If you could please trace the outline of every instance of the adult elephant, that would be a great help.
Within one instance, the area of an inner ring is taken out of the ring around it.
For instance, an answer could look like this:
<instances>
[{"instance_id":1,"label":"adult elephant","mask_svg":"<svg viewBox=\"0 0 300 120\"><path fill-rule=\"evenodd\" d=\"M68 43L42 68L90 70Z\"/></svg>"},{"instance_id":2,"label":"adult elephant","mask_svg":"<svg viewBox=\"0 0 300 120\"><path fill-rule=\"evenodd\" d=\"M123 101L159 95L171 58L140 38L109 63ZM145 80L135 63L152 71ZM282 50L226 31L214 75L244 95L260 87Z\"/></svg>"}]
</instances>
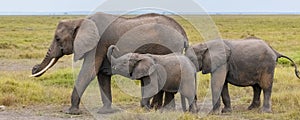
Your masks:
<instances>
[{"instance_id":1,"label":"adult elephant","mask_svg":"<svg viewBox=\"0 0 300 120\"><path fill-rule=\"evenodd\" d=\"M298 72L297 67L294 61L288 57L279 53L273 49L266 43L260 39L253 37L251 37L244 40L229 41L223 40L213 40L200 44L195 45L191 47L187 50L186 54L197 67L197 71L202 71L203 74L211 73L211 78L212 98L213 108L212 112L218 112L220 105L220 95L224 104L224 109L223 107L222 112L231 112L231 107L230 98L228 90L228 83L241 87L252 86L254 94L253 95L253 99L251 104L248 108L249 110L260 107L260 95L262 90L264 94L264 100L262 110L262 112L271 112L271 96L274 71L278 58L285 58L291 61L295 68L295 72L296 76L300 79L299 70Z\"/></svg>"},{"instance_id":2,"label":"adult elephant","mask_svg":"<svg viewBox=\"0 0 300 120\"><path fill-rule=\"evenodd\" d=\"M127 18L103 13L97 13L82 19L64 20L60 21L55 32L54 38L42 63L34 66L32 70L32 76L36 77L40 76L56 63L58 59L65 55L69 55L74 53L74 61L84 59L82 66L74 87L71 98L71 107L65 112L71 114L80 114L79 108L80 100L83 93L89 84L97 75L99 86L101 90L101 95L103 106L98 113L107 113L115 111L111 107L112 98L111 95L111 66L107 59L106 54L108 47L111 45L117 44L125 52L149 53L154 54L167 54L173 52L182 52L187 47L188 43L186 34L182 27L172 18L162 15L152 13L150 14L146 14L131 18ZM153 101L162 102L162 93L158 93ZM170 102L175 95L169 93L166 102Z\"/></svg>"}]
</instances>

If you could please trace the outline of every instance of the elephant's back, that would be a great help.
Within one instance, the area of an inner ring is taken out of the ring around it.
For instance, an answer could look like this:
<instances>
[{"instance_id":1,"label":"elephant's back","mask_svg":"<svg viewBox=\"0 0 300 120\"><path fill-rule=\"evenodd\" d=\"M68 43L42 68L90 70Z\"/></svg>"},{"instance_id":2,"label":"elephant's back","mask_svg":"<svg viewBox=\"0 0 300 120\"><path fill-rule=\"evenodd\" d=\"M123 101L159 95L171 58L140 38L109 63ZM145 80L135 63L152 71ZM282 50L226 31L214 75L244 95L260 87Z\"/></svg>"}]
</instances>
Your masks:
<instances>
[{"instance_id":1,"label":"elephant's back","mask_svg":"<svg viewBox=\"0 0 300 120\"><path fill-rule=\"evenodd\" d=\"M183 49L187 47L188 43L187 37L184 30L182 28L175 20L166 16L158 15L154 15L145 15L137 17L115 22L114 27L110 27L107 33L103 39L108 39L114 41L116 45L122 52L121 54L130 52L143 53L159 54L160 55L166 54L174 52L182 53Z\"/></svg>"},{"instance_id":2,"label":"elephant's back","mask_svg":"<svg viewBox=\"0 0 300 120\"><path fill-rule=\"evenodd\" d=\"M248 59L252 58L253 59L260 59L264 57L265 56L269 56L273 58L273 60L276 60L276 55L273 50L265 41L257 39L246 39L248 40L243 40L229 41L225 41L230 44L229 46L231 50L231 54L235 56L239 56L244 57L244 59L248 58Z\"/></svg>"},{"instance_id":3,"label":"elephant's back","mask_svg":"<svg viewBox=\"0 0 300 120\"><path fill-rule=\"evenodd\" d=\"M147 13L149 14L145 14L137 16L128 20L128 22L134 22L141 21L139 20L145 21L144 24L147 23L153 23L162 24L173 28L180 32L182 35L186 37L186 41L187 39L188 41L186 33L181 25L174 19L168 16L160 14L152 13Z\"/></svg>"}]
</instances>

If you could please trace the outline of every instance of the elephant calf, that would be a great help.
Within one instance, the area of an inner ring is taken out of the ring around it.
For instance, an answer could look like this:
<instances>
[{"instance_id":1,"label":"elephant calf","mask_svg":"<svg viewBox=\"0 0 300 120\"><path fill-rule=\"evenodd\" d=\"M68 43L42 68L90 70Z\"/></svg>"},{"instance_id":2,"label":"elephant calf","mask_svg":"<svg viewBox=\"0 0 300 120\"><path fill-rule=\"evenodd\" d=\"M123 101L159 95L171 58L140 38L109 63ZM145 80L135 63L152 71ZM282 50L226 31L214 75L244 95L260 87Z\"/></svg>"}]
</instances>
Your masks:
<instances>
[{"instance_id":1,"label":"elephant calf","mask_svg":"<svg viewBox=\"0 0 300 120\"><path fill-rule=\"evenodd\" d=\"M116 59L112 54L114 48L118 49L113 45L108 48L107 57L110 58L112 67L112 73L117 74L133 79L137 80L137 79L141 80L142 88L142 95L141 106L146 108L150 108L149 102L151 97L158 93L158 92L162 90L166 92L171 92L173 93L180 92L181 96L182 105L183 111L186 111L185 98L189 99L188 100L189 106L189 111L193 112L197 112L196 99L196 70L192 62L188 58L181 54L175 53L164 55L141 54L135 53L128 53Z\"/></svg>"},{"instance_id":2,"label":"elephant calf","mask_svg":"<svg viewBox=\"0 0 300 120\"><path fill-rule=\"evenodd\" d=\"M202 71L203 74L211 73L211 81L213 109L212 112L217 112L220 106L220 94L225 107L222 110L222 112L230 112L231 110L230 97L228 92L228 88L227 84L229 83L234 85L243 87L248 86L252 86L254 94L252 104L247 108L250 110L254 108L258 108L260 105L260 99L261 89L264 93L264 100L263 105L262 112L271 112L271 96L274 71L276 65L277 59L282 57L286 58L292 62L295 67L295 71L298 78L300 79L296 64L290 58L279 53L270 47L268 44L261 40L256 38L249 38L244 40L229 41L223 40L214 40L210 41L190 47L186 52L186 56L196 65L198 71Z\"/></svg>"}]
</instances>

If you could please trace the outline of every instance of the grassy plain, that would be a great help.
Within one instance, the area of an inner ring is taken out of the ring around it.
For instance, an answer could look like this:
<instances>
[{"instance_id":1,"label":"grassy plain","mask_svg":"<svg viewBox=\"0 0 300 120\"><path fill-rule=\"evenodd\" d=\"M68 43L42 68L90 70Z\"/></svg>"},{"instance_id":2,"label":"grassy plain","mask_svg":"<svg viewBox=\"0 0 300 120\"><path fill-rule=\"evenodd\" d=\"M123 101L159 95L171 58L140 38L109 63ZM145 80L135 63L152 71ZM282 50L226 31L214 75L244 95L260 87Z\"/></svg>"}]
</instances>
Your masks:
<instances>
[{"instance_id":1,"label":"grassy plain","mask_svg":"<svg viewBox=\"0 0 300 120\"><path fill-rule=\"evenodd\" d=\"M8 106L12 109L19 108L23 106L35 106L39 105L43 106L52 105L69 105L70 97L74 82L74 77L72 67L72 56L64 56L57 64L41 77L37 78L29 78L31 67L35 64L40 63L44 56L48 47L51 43L56 25L59 20L76 18L84 16L1 16L0 19L0 83L0 105ZM300 119L299 110L300 112L300 82L294 74L294 69L286 60L280 59L276 69L275 78L273 86L272 101L273 114L263 114L259 112L259 109L250 111L246 110L252 99L252 87L242 88L230 85L230 90L233 112L229 114L211 115L207 116L190 114L181 114L181 112L166 112L162 114L159 112L153 112L147 113L139 108L139 98L131 96L124 92L117 81L121 81L126 78L118 76L113 76L113 103L117 106L126 110L127 112L117 113L109 116L114 119L131 119L129 118L141 119L145 118L150 119L162 119L178 117L182 119L283 119ZM292 58L300 67L300 16L291 16L287 15L283 16L256 16L228 15L224 16L218 15L212 17L212 21L214 21L223 39L241 39L250 36L256 36L261 38L268 42L274 49ZM198 95L199 103L203 102L205 97L209 91L209 75L203 75L198 73ZM205 41L202 37L198 35L196 30L185 20L175 17L180 24L184 27L192 44ZM200 16L185 16L185 18L197 21ZM96 97L97 104L96 108L100 106L100 99ZM95 93L99 95L99 88ZM96 81L92 83L95 85Z\"/></svg>"}]
</instances>

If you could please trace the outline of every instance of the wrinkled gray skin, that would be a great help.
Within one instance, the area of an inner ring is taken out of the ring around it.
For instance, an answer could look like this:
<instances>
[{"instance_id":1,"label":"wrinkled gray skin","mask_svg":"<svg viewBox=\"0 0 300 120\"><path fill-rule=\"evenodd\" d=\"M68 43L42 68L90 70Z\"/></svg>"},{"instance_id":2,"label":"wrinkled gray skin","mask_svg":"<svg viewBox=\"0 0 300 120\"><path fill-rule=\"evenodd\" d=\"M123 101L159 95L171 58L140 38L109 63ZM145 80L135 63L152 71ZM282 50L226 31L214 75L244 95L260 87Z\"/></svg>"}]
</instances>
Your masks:
<instances>
[{"instance_id":1,"label":"wrinkled gray skin","mask_svg":"<svg viewBox=\"0 0 300 120\"><path fill-rule=\"evenodd\" d=\"M189 111L193 112L197 112L196 99L196 70L193 63L186 57L184 55L175 53L164 55L141 54L135 53L128 53L116 59L112 54L114 51L117 52L118 48L113 45L108 49L107 56L109 58L111 58L112 72L114 74L118 74L130 78L134 80L138 79L141 80L142 88L142 95L141 106L146 108L146 109L150 108L149 101L152 96L156 94L160 91L164 91L173 93L180 92L181 96L182 105L183 111L186 111L185 98L187 98L189 103Z\"/></svg>"},{"instance_id":2,"label":"wrinkled gray skin","mask_svg":"<svg viewBox=\"0 0 300 120\"><path fill-rule=\"evenodd\" d=\"M244 87L248 86L252 86L254 94L252 102L248 109L258 108L260 105L260 99L261 89L264 93L264 99L263 103L262 112L271 112L271 95L274 71L276 65L277 59L282 57L288 59L292 62L295 67L295 71L298 78L299 78L299 71L298 71L295 63L291 59L286 56L280 54L271 48L268 44L261 40L253 38L251 38L244 40L231 41L215 40L209 41L201 44L195 45L189 48L186 53L186 56L188 56L194 64L198 66L197 71L202 71L203 74L211 73L211 81L213 109L211 112L214 113L218 112L220 105L220 95L222 96L222 100L225 106L222 110L222 112L230 112L231 108L230 97L228 91L228 83L237 86Z\"/></svg>"},{"instance_id":3,"label":"wrinkled gray skin","mask_svg":"<svg viewBox=\"0 0 300 120\"><path fill-rule=\"evenodd\" d=\"M46 67L51 67L56 63L58 59L65 55L69 55L74 53L74 61L84 59L84 61L74 87L71 98L71 107L65 112L71 114L80 114L79 105L81 96L89 84L95 77L97 74L103 106L98 113L108 113L116 111L111 108L111 103L112 99L111 94L111 67L106 57L106 53L109 46L116 44L121 41L120 47L124 48L123 51L128 52L159 54L166 54L174 52L182 52L184 48L186 48L188 44L186 34L180 25L173 19L163 15L155 14L146 14L131 18L126 18L103 13L97 13L86 18L82 19L64 20L60 21L55 32L54 38L42 63L34 66L32 70L33 77L39 77L49 69ZM162 102L162 92L157 98L152 101ZM170 97L174 97L171 93ZM162 103L154 103L158 105ZM135 47L137 49L131 49Z\"/></svg>"}]
</instances>

